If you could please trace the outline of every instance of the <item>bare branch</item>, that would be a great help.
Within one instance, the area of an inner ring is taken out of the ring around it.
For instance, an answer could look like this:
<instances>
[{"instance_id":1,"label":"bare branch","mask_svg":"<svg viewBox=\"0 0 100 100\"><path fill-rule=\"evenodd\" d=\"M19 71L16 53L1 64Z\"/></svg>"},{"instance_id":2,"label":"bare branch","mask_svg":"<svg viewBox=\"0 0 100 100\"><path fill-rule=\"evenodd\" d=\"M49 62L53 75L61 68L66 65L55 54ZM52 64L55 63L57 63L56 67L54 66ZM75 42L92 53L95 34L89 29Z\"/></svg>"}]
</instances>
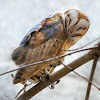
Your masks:
<instances>
[{"instance_id":1,"label":"bare branch","mask_svg":"<svg viewBox=\"0 0 100 100\"><path fill-rule=\"evenodd\" d=\"M61 62L60 61L61 64L69 69L77 75L85 80L95 87L99 90L100 90L99 86L98 88L94 83L91 82L93 81L89 80L76 72L77 71L73 71L75 70L69 66L66 65Z\"/></svg>"},{"instance_id":2,"label":"bare branch","mask_svg":"<svg viewBox=\"0 0 100 100\"><path fill-rule=\"evenodd\" d=\"M94 49L92 50L88 53L81 57L77 59L71 63L66 66L69 66L73 69L75 69L89 61L93 59L93 55L100 56L100 47L96 48L98 49ZM36 85L20 96L18 96L20 97L16 99L19 100L30 100L28 99L32 98L32 96L36 95L36 94L45 88L49 85L50 85L50 82L45 80L45 81L42 82ZM72 71L65 67L63 68L50 76L50 77L52 80L52 82L54 82L58 80L66 75Z\"/></svg>"},{"instance_id":3,"label":"bare branch","mask_svg":"<svg viewBox=\"0 0 100 100\"><path fill-rule=\"evenodd\" d=\"M93 64L90 76L89 80L92 82L94 74L95 71L98 58L98 57L95 56L93 63ZM89 98L91 87L91 83L88 83L88 85L86 95L85 100L89 100Z\"/></svg>"},{"instance_id":4,"label":"bare branch","mask_svg":"<svg viewBox=\"0 0 100 100\"><path fill-rule=\"evenodd\" d=\"M100 87L99 89L96 85L86 78L79 74L75 71L74 70L74 69L69 66L68 66L63 63L58 59L57 59L53 56L57 61L65 67L66 67L72 71L74 73L85 80L88 81L88 82L99 90L100 90ZM52 54L51 53L51 55L52 55Z\"/></svg>"}]
</instances>

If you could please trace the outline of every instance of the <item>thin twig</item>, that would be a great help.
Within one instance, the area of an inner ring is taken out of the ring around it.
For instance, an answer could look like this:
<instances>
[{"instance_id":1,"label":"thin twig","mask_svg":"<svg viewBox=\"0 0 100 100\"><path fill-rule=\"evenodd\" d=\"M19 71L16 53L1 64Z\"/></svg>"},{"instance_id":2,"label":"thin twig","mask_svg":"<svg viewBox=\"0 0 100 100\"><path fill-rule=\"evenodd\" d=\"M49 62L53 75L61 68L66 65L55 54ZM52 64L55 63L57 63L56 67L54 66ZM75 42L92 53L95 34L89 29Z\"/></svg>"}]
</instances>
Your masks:
<instances>
[{"instance_id":1,"label":"thin twig","mask_svg":"<svg viewBox=\"0 0 100 100\"><path fill-rule=\"evenodd\" d=\"M89 80L92 82L94 74L95 71L98 58L98 57L95 56L93 63L93 64L90 76ZM85 100L89 100L89 98L91 87L91 83L88 83L88 85L86 95Z\"/></svg>"},{"instance_id":2,"label":"thin twig","mask_svg":"<svg viewBox=\"0 0 100 100\"><path fill-rule=\"evenodd\" d=\"M54 58L52 58L41 61L29 64L21 66L18 66L20 67L13 70L8 71L4 73L0 74L0 76L13 72L17 70L21 69L32 66L32 65L36 65L39 64L53 60L56 58L56 59L61 58L66 56L71 55L75 53L77 53L83 51L94 49L99 48L97 47L91 47L93 48L89 48L76 51L71 53L65 54L58 56L57 56Z\"/></svg>"},{"instance_id":3,"label":"thin twig","mask_svg":"<svg viewBox=\"0 0 100 100\"><path fill-rule=\"evenodd\" d=\"M69 69L77 75L87 81L99 90L100 90L100 88L95 85L91 80L89 80L81 75L74 71L75 70L70 67L65 65L66 64L60 63Z\"/></svg>"},{"instance_id":4,"label":"thin twig","mask_svg":"<svg viewBox=\"0 0 100 100\"><path fill-rule=\"evenodd\" d=\"M95 84L90 81L92 80L89 80L76 72L77 71L73 71L75 70L69 66L68 66L63 63L58 59L57 59L53 56L57 61L65 67L69 69L71 70L69 71L71 71L77 75L85 80L91 84L99 90L100 90L100 88L95 85Z\"/></svg>"},{"instance_id":5,"label":"thin twig","mask_svg":"<svg viewBox=\"0 0 100 100\"><path fill-rule=\"evenodd\" d=\"M71 50L67 49L69 50L61 50L64 51L73 51L81 49L87 46L96 41L100 39L100 37L99 37L94 40L88 43L81 47Z\"/></svg>"}]
</instances>

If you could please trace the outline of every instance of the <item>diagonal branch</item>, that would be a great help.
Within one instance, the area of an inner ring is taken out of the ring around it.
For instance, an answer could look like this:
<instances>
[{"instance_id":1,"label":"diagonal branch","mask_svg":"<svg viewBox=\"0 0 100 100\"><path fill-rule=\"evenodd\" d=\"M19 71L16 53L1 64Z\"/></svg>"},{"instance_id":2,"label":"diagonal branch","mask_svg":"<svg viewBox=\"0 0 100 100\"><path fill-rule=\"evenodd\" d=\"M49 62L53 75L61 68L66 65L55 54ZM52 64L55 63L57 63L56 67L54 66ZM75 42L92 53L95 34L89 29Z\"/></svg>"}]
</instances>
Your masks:
<instances>
[{"instance_id":1,"label":"diagonal branch","mask_svg":"<svg viewBox=\"0 0 100 100\"><path fill-rule=\"evenodd\" d=\"M92 82L94 74L96 68L97 60L98 62L98 57L95 56L94 59L92 68L89 80ZM91 83L88 83L88 85L86 95L85 100L89 100L89 98L91 87Z\"/></svg>"},{"instance_id":2,"label":"diagonal branch","mask_svg":"<svg viewBox=\"0 0 100 100\"><path fill-rule=\"evenodd\" d=\"M63 63L58 59L57 59L53 56L57 61L65 67L66 67L72 71L74 73L85 80L88 81L88 82L99 90L100 90L100 87L99 89L96 85L86 78L79 74L75 71L74 70L74 69L69 66L68 66Z\"/></svg>"},{"instance_id":3,"label":"diagonal branch","mask_svg":"<svg viewBox=\"0 0 100 100\"><path fill-rule=\"evenodd\" d=\"M75 69L89 61L93 59L93 55L100 56L100 46L97 48L92 50L88 53L81 57L77 59L71 63L66 66L69 66L74 69ZM31 98L39 92L45 88L49 85L50 85L50 82L45 80L45 81L42 82L36 85L23 94L16 99L19 100L29 100ZM52 80L52 82L54 82L58 80L66 75L71 72L68 68L65 67L63 68L50 76L50 77Z\"/></svg>"}]
</instances>

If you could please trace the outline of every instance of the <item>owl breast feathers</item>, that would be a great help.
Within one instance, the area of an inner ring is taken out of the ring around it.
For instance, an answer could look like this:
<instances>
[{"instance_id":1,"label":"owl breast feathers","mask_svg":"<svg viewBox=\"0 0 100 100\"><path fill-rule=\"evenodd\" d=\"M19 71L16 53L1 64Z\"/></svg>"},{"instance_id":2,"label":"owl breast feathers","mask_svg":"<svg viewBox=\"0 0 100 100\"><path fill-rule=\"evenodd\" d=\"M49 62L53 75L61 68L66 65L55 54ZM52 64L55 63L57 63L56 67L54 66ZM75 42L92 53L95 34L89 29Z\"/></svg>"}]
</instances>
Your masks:
<instances>
[{"instance_id":1,"label":"owl breast feathers","mask_svg":"<svg viewBox=\"0 0 100 100\"><path fill-rule=\"evenodd\" d=\"M20 44L18 48L15 49L12 55L12 60L18 65L25 65L30 64L36 62L42 61L46 59L53 58L51 57L61 55L66 53L66 51L62 51L62 49L68 50L71 46L72 46L85 35L90 25L88 17L80 11L78 10L72 9L65 12L58 12L54 14L53 14L46 18L37 25L31 29L28 33L23 39ZM15 84L27 81L27 80L31 81L35 83L38 83L46 78L47 73L52 73L55 67L55 66L59 65L59 62L56 60L52 60L54 61L51 61L36 65L33 65L29 67L18 70L14 78L13 83ZM65 59L63 58L59 58L59 60L63 61Z\"/></svg>"}]
</instances>

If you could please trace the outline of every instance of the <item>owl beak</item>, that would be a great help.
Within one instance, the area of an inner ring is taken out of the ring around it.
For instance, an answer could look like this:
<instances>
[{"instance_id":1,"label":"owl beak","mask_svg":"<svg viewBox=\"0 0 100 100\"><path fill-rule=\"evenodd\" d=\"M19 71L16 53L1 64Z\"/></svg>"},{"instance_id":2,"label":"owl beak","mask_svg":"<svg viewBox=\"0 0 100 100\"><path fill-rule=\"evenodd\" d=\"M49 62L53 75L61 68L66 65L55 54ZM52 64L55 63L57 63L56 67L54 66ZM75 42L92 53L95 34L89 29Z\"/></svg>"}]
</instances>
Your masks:
<instances>
[{"instance_id":1,"label":"owl beak","mask_svg":"<svg viewBox=\"0 0 100 100\"><path fill-rule=\"evenodd\" d=\"M69 37L74 37L79 36L83 36L83 34L82 33L76 34L73 35L73 33L74 27L70 27L72 28L69 28L68 32L67 32Z\"/></svg>"},{"instance_id":2,"label":"owl beak","mask_svg":"<svg viewBox=\"0 0 100 100\"><path fill-rule=\"evenodd\" d=\"M69 28L67 33L68 33L69 36L73 31L73 27L72 27L70 28Z\"/></svg>"}]
</instances>

